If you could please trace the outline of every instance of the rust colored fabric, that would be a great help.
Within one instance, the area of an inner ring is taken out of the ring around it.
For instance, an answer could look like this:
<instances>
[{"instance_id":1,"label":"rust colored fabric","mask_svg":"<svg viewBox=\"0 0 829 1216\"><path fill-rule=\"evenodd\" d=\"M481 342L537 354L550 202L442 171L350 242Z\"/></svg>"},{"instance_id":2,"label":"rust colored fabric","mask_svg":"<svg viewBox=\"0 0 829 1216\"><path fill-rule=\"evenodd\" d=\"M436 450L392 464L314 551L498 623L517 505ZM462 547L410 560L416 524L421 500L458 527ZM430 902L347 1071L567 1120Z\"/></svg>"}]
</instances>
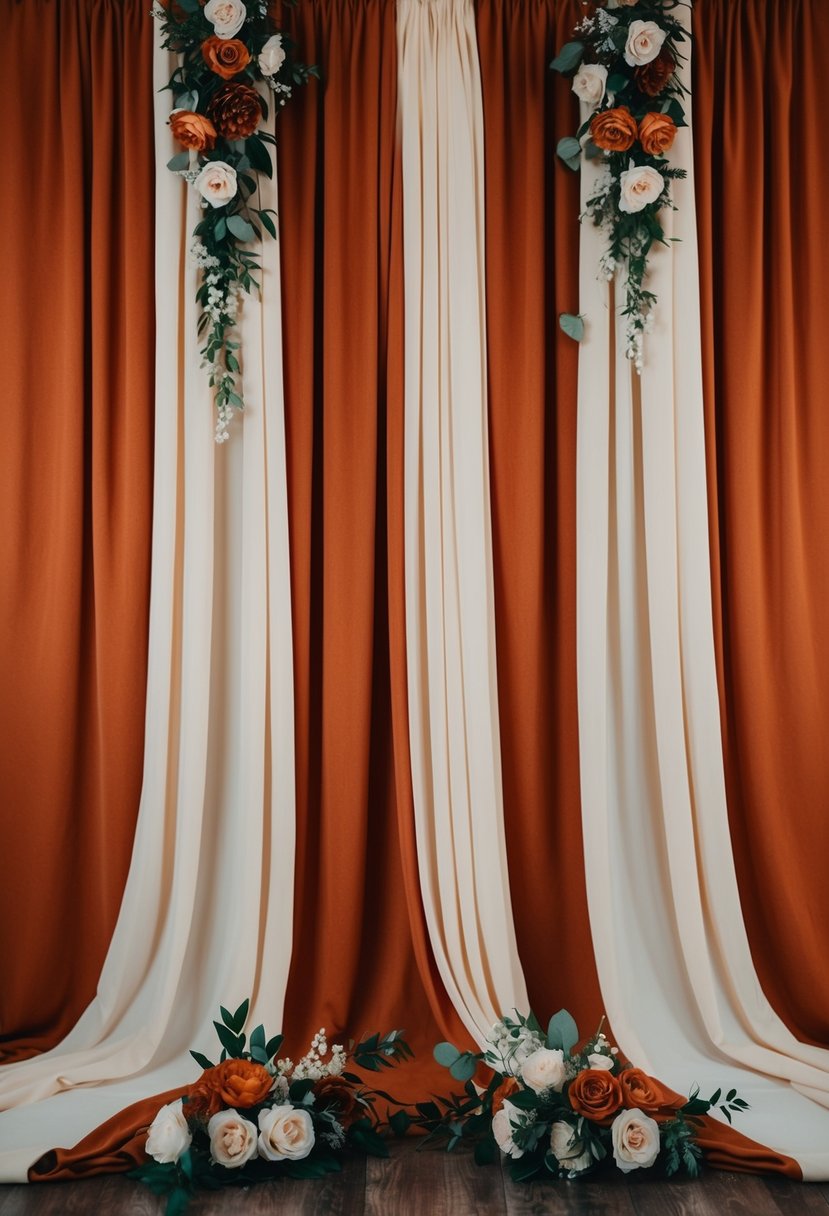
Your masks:
<instances>
[{"instance_id":1,"label":"rust colored fabric","mask_svg":"<svg viewBox=\"0 0 829 1216\"><path fill-rule=\"evenodd\" d=\"M602 1011L588 916L583 863L576 686L576 419L578 347L558 329L559 312L578 312L578 241L579 179L555 157L556 143L578 125L578 106L566 81L549 71L549 63L583 13L576 0L477 0L477 26L483 89L486 172L486 291L496 628L505 817L517 942L533 1007L543 1019L562 1006L570 1010L585 1034L597 1027Z\"/></svg>"},{"instance_id":2,"label":"rust colored fabric","mask_svg":"<svg viewBox=\"0 0 829 1216\"><path fill-rule=\"evenodd\" d=\"M363 0L306 0L284 13L307 60L322 64L323 83L306 88L280 118L279 148L281 247L284 301L286 423L294 637L297 780L297 842L294 959L288 987L285 1022L293 1052L320 1026L357 1033L365 1029L404 1026L419 1052L419 1065L405 1075L442 1083L431 1061L431 1045L445 1034L466 1042L437 977L426 938L415 859L406 704L405 642L403 617L401 219L395 150L397 48L394 5Z\"/></svg>"},{"instance_id":3,"label":"rust colored fabric","mask_svg":"<svg viewBox=\"0 0 829 1216\"><path fill-rule=\"evenodd\" d=\"M699 0L694 9L694 123L714 614L729 816L743 909L757 973L773 1006L800 1039L829 1045L829 890L824 873L829 850L829 769L825 731L829 720L829 547L827 543L829 440L829 344L826 339L829 293L824 229L829 177L819 102L829 59L829 9L823 0Z\"/></svg>"},{"instance_id":4,"label":"rust colored fabric","mask_svg":"<svg viewBox=\"0 0 829 1216\"><path fill-rule=\"evenodd\" d=\"M5 311L6 389L0 482L0 808L2 812L3 866L0 888L0 1059L20 1058L58 1042L92 997L114 925L129 863L142 776L151 521L154 346L152 31L146 0L29 0L4 5L4 36L0 43L0 78L11 101L5 138L8 155L22 174L6 200Z\"/></svg>"}]
</instances>

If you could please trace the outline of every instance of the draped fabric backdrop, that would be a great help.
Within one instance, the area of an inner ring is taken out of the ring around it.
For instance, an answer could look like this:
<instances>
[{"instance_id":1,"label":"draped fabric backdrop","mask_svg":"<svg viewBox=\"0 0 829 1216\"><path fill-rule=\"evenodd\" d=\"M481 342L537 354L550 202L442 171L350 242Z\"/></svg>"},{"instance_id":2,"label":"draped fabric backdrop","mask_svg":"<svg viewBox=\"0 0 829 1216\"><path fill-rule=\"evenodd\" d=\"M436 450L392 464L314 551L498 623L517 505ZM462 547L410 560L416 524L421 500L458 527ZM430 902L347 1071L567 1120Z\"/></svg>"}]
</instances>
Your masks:
<instances>
[{"instance_id":1,"label":"draped fabric backdrop","mask_svg":"<svg viewBox=\"0 0 829 1216\"><path fill-rule=\"evenodd\" d=\"M15 98L37 77L38 149L25 122L10 124L14 150L31 169L14 225L31 235L9 257L14 297L29 306L12 319L14 409L8 414L2 548L3 922L28 929L3 938L0 1032L8 1059L57 1048L0 1072L0 1114L1 1176L20 1178L40 1151L92 1131L89 1141L42 1164L55 1176L124 1167L165 1086L188 1081L190 1040L205 1048L214 1005L253 995L260 1018L283 1024L294 1056L314 1031L405 1025L422 1058L394 1091L419 1095L440 1085L428 1049L441 1036L469 1047L508 1004L570 1008L588 1033L606 1008L622 1047L673 1085L737 1078L756 1108L744 1123L770 1150L710 1127L720 1163L826 1177L828 1042L820 965L829 927L820 871L829 780L822 743L829 655L818 626L829 575L822 543L825 349L811 328L829 305L817 254L827 171L820 156L817 79L829 51L829 14L820 0L699 0L694 8L694 127L675 148L695 176L677 189L676 248L653 255L659 317L640 385L619 353L609 290L595 278L601 235L578 223L579 181L553 155L577 120L569 85L546 68L583 10L576 0L305 0L282 15L323 80L299 91L278 121L279 240L265 245L264 296L244 306L246 415L214 452L208 391L198 367L189 244L196 209L172 174L160 173L152 228L154 164L169 157L165 94L152 96L169 71L142 0L1 0L9 20L2 79ZM588 338L581 350L557 329L559 312L585 312ZM133 1099L138 1107L91 1131Z\"/></svg>"}]
</instances>

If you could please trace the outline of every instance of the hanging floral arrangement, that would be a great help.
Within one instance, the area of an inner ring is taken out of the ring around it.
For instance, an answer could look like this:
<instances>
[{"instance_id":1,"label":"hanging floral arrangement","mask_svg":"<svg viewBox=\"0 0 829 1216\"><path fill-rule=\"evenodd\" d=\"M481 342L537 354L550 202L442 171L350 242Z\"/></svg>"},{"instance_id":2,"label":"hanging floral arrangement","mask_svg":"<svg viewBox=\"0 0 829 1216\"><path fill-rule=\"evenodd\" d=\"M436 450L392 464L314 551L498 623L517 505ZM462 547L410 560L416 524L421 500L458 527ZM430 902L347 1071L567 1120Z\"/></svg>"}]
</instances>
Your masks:
<instances>
[{"instance_id":1,"label":"hanging floral arrangement","mask_svg":"<svg viewBox=\"0 0 829 1216\"><path fill-rule=\"evenodd\" d=\"M202 358L217 407L216 443L225 443L234 411L243 409L241 346L236 326L240 297L257 287L261 263L250 246L266 235L276 238L275 210L257 205L259 174L273 177L271 153L276 137L264 127L272 107L277 113L290 99L296 86L319 74L316 68L299 62L293 42L276 26L265 0L159 0L154 10L161 27L162 46L179 56L168 84L174 102L169 121L173 136L185 150L171 158L166 167L184 178L199 195L203 215L195 230L191 253L200 270L197 297Z\"/></svg>"},{"instance_id":2,"label":"hanging floral arrangement","mask_svg":"<svg viewBox=\"0 0 829 1216\"><path fill-rule=\"evenodd\" d=\"M672 12L680 0L609 0L604 4L592 4L573 32L574 40L565 44L550 66L572 80L572 90L591 112L574 136L563 138L556 152L571 169L579 170L582 155L604 166L593 194L586 201L586 215L606 233L607 245L599 270L610 281L620 272L625 274L623 314L626 318L626 354L640 374L643 366L644 334L650 330L656 297L646 286L648 260L655 243L668 244L659 214L667 207L673 208L670 181L687 176L685 170L672 166L668 156L679 127L686 125L683 98L687 91L678 77L682 43L689 35ZM578 339L583 331L580 318L565 313L561 328Z\"/></svg>"}]
</instances>

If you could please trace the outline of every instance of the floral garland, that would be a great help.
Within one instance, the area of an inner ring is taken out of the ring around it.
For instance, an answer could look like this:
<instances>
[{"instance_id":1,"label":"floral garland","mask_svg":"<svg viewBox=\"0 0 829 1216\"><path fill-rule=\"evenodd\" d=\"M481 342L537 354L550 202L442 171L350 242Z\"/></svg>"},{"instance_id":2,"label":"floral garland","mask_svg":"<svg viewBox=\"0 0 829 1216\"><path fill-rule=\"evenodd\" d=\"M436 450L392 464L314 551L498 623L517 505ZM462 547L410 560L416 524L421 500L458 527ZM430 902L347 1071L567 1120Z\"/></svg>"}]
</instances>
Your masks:
<instances>
[{"instance_id":1,"label":"floral garland","mask_svg":"<svg viewBox=\"0 0 829 1216\"><path fill-rule=\"evenodd\" d=\"M600 271L609 282L623 266L628 271L625 288L626 354L640 374L643 366L643 335L652 328L652 309L657 297L644 286L649 255L654 243L668 244L658 215L663 207L673 207L669 181L686 177L686 171L670 166L666 156L674 141L677 128L686 125L682 98L687 92L678 77L679 45L689 35L670 11L680 0L608 0L593 5L573 31L578 39L567 43L549 66L572 79L572 90L593 112L574 136L559 141L557 153L573 171L579 168L582 152L590 159L600 158L606 168L586 206L586 214L607 233L607 248L600 261ZM579 340L584 330L580 318L566 313L561 320L563 330Z\"/></svg>"},{"instance_id":2,"label":"floral garland","mask_svg":"<svg viewBox=\"0 0 829 1216\"><path fill-rule=\"evenodd\" d=\"M563 1009L553 1016L545 1033L534 1015L505 1017L493 1027L483 1053L462 1052L447 1042L435 1047L435 1056L465 1088L462 1096L441 1097L418 1107L418 1115L408 1122L445 1141L450 1150L462 1141L474 1144L475 1161L482 1165L496 1161L499 1150L511 1159L511 1174L516 1181L546 1178L584 1179L611 1159L622 1173L659 1166L667 1177L682 1172L696 1178L704 1152L695 1138L701 1117L717 1106L730 1123L732 1114L749 1108L733 1088L723 1097L721 1089L705 1100L696 1092L678 1109L673 1095L647 1074L623 1062L601 1029L577 1051L578 1031L572 1016ZM493 1071L484 1089L473 1082L479 1063Z\"/></svg>"},{"instance_id":3,"label":"floral garland","mask_svg":"<svg viewBox=\"0 0 829 1216\"><path fill-rule=\"evenodd\" d=\"M240 296L260 286L254 276L262 268L257 256L244 248L266 232L275 239L274 209L254 206L259 173L273 177L270 147L276 143L274 135L261 127L270 110L263 94L269 90L277 110L288 102L295 86L319 74L316 68L297 61L291 40L275 26L264 0L157 0L154 12L161 24L162 46L180 57L167 86L176 102L169 121L173 136L186 150L169 160L167 167L184 178L199 193L204 216L195 229L191 253L201 273L196 298L201 310L197 328L204 344L200 350L217 406L216 443L225 443L234 410L243 410L244 402L239 384L241 349L236 328Z\"/></svg>"},{"instance_id":4,"label":"floral garland","mask_svg":"<svg viewBox=\"0 0 829 1216\"><path fill-rule=\"evenodd\" d=\"M365 1087L360 1077L346 1069L349 1062L372 1073L410 1059L414 1054L400 1031L371 1036L356 1044L329 1046L324 1028L315 1035L308 1053L296 1063L278 1055L283 1036L269 1038L261 1024L251 1031L249 1041L244 1031L250 1003L247 999L233 1014L221 1007L221 1021L214 1023L222 1049L220 1064L214 1065L198 1051L190 1052L204 1072L183 1097L160 1108L148 1130L146 1144L147 1162L129 1174L167 1198L166 1216L180 1216L199 1190L251 1185L286 1178L314 1179L340 1170L342 1153L348 1149L382 1157L389 1156L386 1142L381 1133L386 1125L376 1111L377 1098L388 1100L388 1095Z\"/></svg>"}]
</instances>

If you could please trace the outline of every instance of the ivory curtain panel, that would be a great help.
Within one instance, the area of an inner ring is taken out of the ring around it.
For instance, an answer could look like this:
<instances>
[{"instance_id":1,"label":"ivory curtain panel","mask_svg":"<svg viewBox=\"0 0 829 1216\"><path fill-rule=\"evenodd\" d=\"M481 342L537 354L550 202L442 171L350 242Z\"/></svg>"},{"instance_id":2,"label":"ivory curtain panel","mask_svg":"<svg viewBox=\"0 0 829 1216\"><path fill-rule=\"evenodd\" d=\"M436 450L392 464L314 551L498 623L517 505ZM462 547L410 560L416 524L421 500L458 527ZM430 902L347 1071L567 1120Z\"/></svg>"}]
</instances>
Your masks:
<instances>
[{"instance_id":1,"label":"ivory curtain panel","mask_svg":"<svg viewBox=\"0 0 829 1216\"><path fill-rule=\"evenodd\" d=\"M65 341L27 380L43 410L63 366L74 369L68 404L36 432L21 409L9 450L11 503L2 578L16 593L6 604L7 787L36 830L6 827L17 863L62 876L62 838L74 816L84 831L76 872L95 876L74 914L97 929L72 980L48 924L39 931L60 983L51 1007L24 940L9 945L8 1053L52 1046L99 987L89 1011L57 1054L0 1071L6 1105L65 1092L3 1116L5 1177L18 1176L69 1120L79 1136L132 1099L187 1079L186 1047L207 1035L215 1006L252 993L269 1025L282 1016L292 1052L314 1031L405 1024L423 1060L403 1084L413 1096L436 1085L428 1047L443 1036L468 1046L507 1005L572 1009L586 1033L606 1008L623 1049L677 1088L732 1075L756 1106L745 1125L770 1151L714 1128L726 1163L827 1177L826 1024L813 981L829 931L818 867L828 780L819 740L826 713L819 614L824 592L821 389L826 350L795 317L825 312L826 291L814 259L825 184L817 121L786 85L793 75L808 96L829 48L829 15L819 1L699 0L694 8L694 126L675 150L694 175L677 189L676 249L653 257L659 317L640 384L619 350L608 289L595 278L601 235L578 224L578 179L554 159L555 142L574 128L575 100L546 66L582 11L576 0L303 0L284 14L307 60L321 63L324 80L300 91L279 119L279 241L266 244L265 296L244 306L246 416L214 453L208 395L197 366L188 243L195 216L170 173L158 177L156 250L113 176L134 141L135 196L150 215L154 160L169 156L162 94L151 149L151 20L130 4L6 1L24 44L61 66L75 109L85 193L28 200L46 239L58 205L66 242L87 252L60 260ZM77 1172L114 1167L147 1113L146 1105L102 1128L57 1166ZM32 664L47 642L77 707L31 729L54 685ZM45 528L20 512L30 491L44 520L60 514L65 564L55 582ZM587 314L582 351L557 329L562 310ZM150 456L155 463L152 599L147 585ZM73 605L72 630L50 630L44 607ZM129 284L141 286L119 331L108 324ZM100 978L139 814L122 913ZM151 386L153 274L157 281L156 389ZM138 97L145 97L144 125L121 135ZM95 234L125 246L115 271ZM56 97L43 90L44 122L57 123ZM82 417L84 443L56 439ZM140 48L128 70L119 57L130 39ZM788 154L801 179L772 170ZM90 739L70 765L67 739ZM35 295L21 262L18 293Z\"/></svg>"}]
</instances>

